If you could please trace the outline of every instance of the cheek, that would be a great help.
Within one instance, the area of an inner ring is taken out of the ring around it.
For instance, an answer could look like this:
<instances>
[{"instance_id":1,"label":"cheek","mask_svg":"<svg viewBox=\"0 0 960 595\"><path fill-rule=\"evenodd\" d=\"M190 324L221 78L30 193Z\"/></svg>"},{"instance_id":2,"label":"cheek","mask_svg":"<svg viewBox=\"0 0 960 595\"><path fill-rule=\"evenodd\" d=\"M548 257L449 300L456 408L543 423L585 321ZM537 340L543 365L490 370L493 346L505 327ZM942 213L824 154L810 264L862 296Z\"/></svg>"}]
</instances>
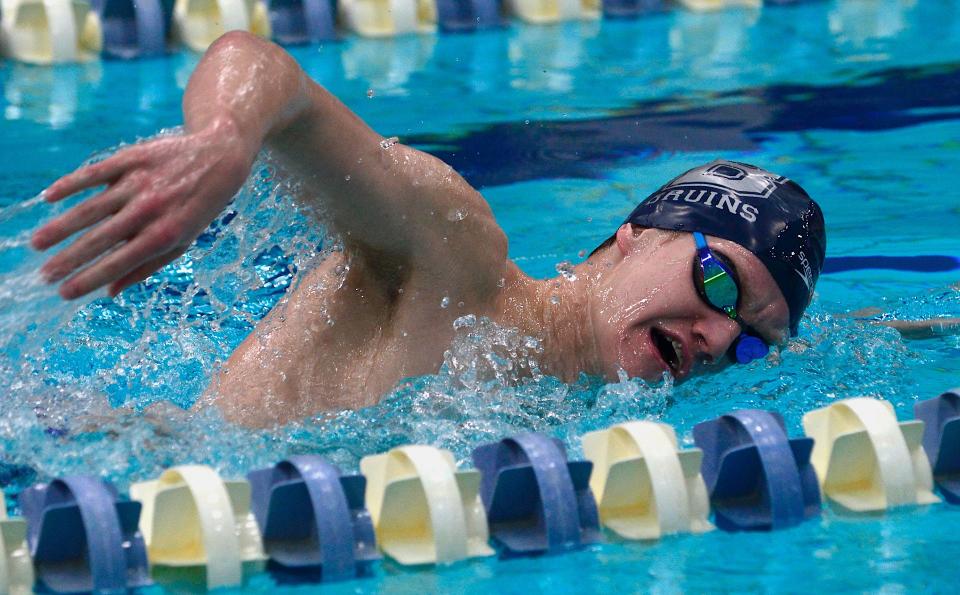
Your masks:
<instances>
[{"instance_id":1,"label":"cheek","mask_svg":"<svg viewBox=\"0 0 960 595\"><path fill-rule=\"evenodd\" d=\"M704 303L695 289L692 265L688 262L674 264L673 268L663 275L663 282L659 285L658 302L662 307L666 315L677 316L687 316L696 314Z\"/></svg>"},{"instance_id":2,"label":"cheek","mask_svg":"<svg viewBox=\"0 0 960 595\"><path fill-rule=\"evenodd\" d=\"M630 377L641 377L646 378L650 375L648 369L652 363L648 342L648 331L644 328L635 328L621 336L618 347L617 364L625 370Z\"/></svg>"},{"instance_id":3,"label":"cheek","mask_svg":"<svg viewBox=\"0 0 960 595\"><path fill-rule=\"evenodd\" d=\"M669 285L664 283L656 284L647 283L636 279L623 279L618 283L605 288L595 296L594 322L598 328L603 328L619 337L631 327L658 317L666 304L671 301Z\"/></svg>"},{"instance_id":4,"label":"cheek","mask_svg":"<svg viewBox=\"0 0 960 595\"><path fill-rule=\"evenodd\" d=\"M593 300L594 306L592 310L595 325L599 328L612 329L617 330L622 329L625 316L625 310L629 308L629 295L622 287L612 286L602 288L596 293Z\"/></svg>"},{"instance_id":5,"label":"cheek","mask_svg":"<svg viewBox=\"0 0 960 595\"><path fill-rule=\"evenodd\" d=\"M659 270L656 277L649 277L645 281L626 285L617 292L611 302L616 304L616 312L610 315L620 322L622 328L639 322L674 316L681 312L687 311L692 300L696 300L696 295L691 282L679 271L674 269L669 271Z\"/></svg>"},{"instance_id":6,"label":"cheek","mask_svg":"<svg viewBox=\"0 0 960 595\"><path fill-rule=\"evenodd\" d=\"M606 362L620 361L621 355L646 354L645 334L650 324L663 319L676 318L691 311L691 300L696 302L697 298L691 282L691 263L675 257L663 262L657 262L653 259L622 267L593 295L591 311L592 322L599 348Z\"/></svg>"}]
</instances>

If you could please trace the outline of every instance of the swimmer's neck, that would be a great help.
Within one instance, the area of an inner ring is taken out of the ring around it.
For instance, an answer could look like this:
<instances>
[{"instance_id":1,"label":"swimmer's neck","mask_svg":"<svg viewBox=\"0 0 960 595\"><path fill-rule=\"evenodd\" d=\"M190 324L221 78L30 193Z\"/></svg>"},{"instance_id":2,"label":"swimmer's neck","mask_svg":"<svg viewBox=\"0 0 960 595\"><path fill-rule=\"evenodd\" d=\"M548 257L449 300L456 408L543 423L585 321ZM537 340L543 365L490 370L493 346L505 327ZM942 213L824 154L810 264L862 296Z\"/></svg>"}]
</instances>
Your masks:
<instances>
[{"instance_id":1,"label":"swimmer's neck","mask_svg":"<svg viewBox=\"0 0 960 595\"><path fill-rule=\"evenodd\" d=\"M587 261L574 268L568 276L561 275L550 279L532 279L510 263L505 285L498 299L494 318L499 324L516 328L524 334L539 339L544 349L539 362L543 372L557 377L566 382L576 381L581 373L603 375L593 329L589 304L599 273L593 262Z\"/></svg>"}]
</instances>

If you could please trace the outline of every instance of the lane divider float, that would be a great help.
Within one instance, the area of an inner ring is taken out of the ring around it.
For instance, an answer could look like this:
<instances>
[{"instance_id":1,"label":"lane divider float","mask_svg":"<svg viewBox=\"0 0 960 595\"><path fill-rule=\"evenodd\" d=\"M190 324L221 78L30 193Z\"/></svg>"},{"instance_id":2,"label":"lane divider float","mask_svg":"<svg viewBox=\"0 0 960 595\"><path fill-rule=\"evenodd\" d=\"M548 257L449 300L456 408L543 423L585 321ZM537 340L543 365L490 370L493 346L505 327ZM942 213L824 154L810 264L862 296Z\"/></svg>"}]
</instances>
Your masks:
<instances>
[{"instance_id":1,"label":"lane divider float","mask_svg":"<svg viewBox=\"0 0 960 595\"><path fill-rule=\"evenodd\" d=\"M21 518L8 518L5 500L0 494L0 593L7 593L11 595L25 595L33 592L34 576L33 562L30 557L29 546L27 540L27 525L25 520Z\"/></svg>"},{"instance_id":2,"label":"lane divider float","mask_svg":"<svg viewBox=\"0 0 960 595\"><path fill-rule=\"evenodd\" d=\"M100 20L102 31L102 52L109 56L128 59L129 58L161 56L166 53L168 33L172 16L173 0L93 0L93 8Z\"/></svg>"},{"instance_id":3,"label":"lane divider float","mask_svg":"<svg viewBox=\"0 0 960 595\"><path fill-rule=\"evenodd\" d=\"M115 488L98 478L89 476L73 476L30 487L20 494L20 505L27 523L27 537L38 583L47 590L60 593L92 592L119 592L151 585L147 555L143 538L137 527L142 506L138 503L119 499Z\"/></svg>"},{"instance_id":4,"label":"lane divider float","mask_svg":"<svg viewBox=\"0 0 960 595\"><path fill-rule=\"evenodd\" d=\"M791 527L820 514L821 501L816 472L810 462L814 441L808 437L789 439L781 414L754 409L742 409L696 425L693 430L694 442L705 452L701 471L708 486L717 526L726 530L772 530Z\"/></svg>"},{"instance_id":5,"label":"lane divider float","mask_svg":"<svg viewBox=\"0 0 960 595\"><path fill-rule=\"evenodd\" d=\"M334 1L328 0L267 0L266 5L269 17L270 29L274 40L282 44L300 44L311 43L315 44L336 39Z\"/></svg>"},{"instance_id":6,"label":"lane divider float","mask_svg":"<svg viewBox=\"0 0 960 595\"><path fill-rule=\"evenodd\" d=\"M458 31L471 31L501 27L507 24L504 16L505 8L502 0L436 0L437 21L441 30L449 32Z\"/></svg>"},{"instance_id":7,"label":"lane divider float","mask_svg":"<svg viewBox=\"0 0 960 595\"><path fill-rule=\"evenodd\" d=\"M183 44L193 51L203 52L220 36L230 31L237 30L246 31L264 38L270 38L270 24L265 3L261 0L176 0L174 7L173 18L176 35Z\"/></svg>"},{"instance_id":8,"label":"lane divider float","mask_svg":"<svg viewBox=\"0 0 960 595\"><path fill-rule=\"evenodd\" d=\"M947 392L935 398L916 403L914 407L915 417L925 423L922 443L927 456L932 465L932 473L937 486L946 500L954 505L960 503L960 387Z\"/></svg>"},{"instance_id":9,"label":"lane divider float","mask_svg":"<svg viewBox=\"0 0 960 595\"><path fill-rule=\"evenodd\" d=\"M764 0L677 0L686 9L699 12L704 11L714 11L736 6L752 8L759 8L762 4Z\"/></svg>"},{"instance_id":10,"label":"lane divider float","mask_svg":"<svg viewBox=\"0 0 960 595\"><path fill-rule=\"evenodd\" d=\"M701 472L702 451L698 449L679 450L675 431L669 425L650 421L634 421L615 425L610 428L585 434L582 439L585 457L594 464L590 484L597 502L602 524L621 537L634 540L655 540L664 535L679 533L701 533L712 530L713 526L708 520L710 510L707 492Z\"/></svg>"},{"instance_id":11,"label":"lane divider float","mask_svg":"<svg viewBox=\"0 0 960 595\"><path fill-rule=\"evenodd\" d=\"M508 0L509 12L524 22L531 24L549 24L567 21L582 20L595 20L600 18L601 10L601 0Z\"/></svg>"},{"instance_id":12,"label":"lane divider float","mask_svg":"<svg viewBox=\"0 0 960 595\"><path fill-rule=\"evenodd\" d=\"M435 0L341 0L338 4L342 22L347 29L363 37L386 37L417 33L431 33L437 29L437 5Z\"/></svg>"},{"instance_id":13,"label":"lane divider float","mask_svg":"<svg viewBox=\"0 0 960 595\"><path fill-rule=\"evenodd\" d=\"M181 43L194 51L204 52L215 39L228 31L243 30L285 44L320 43L337 39L337 12L345 29L366 37L382 37L441 31L470 31L506 26L508 13L530 24L551 24L566 21L632 17L669 10L667 0L155 0L93 0L92 11L89 0L1 0L0 41L4 54L24 62L36 64L66 63L91 60L101 53L120 58L152 57L165 54L169 43ZM731 6L760 7L764 0L677 0L682 6L695 11L719 10ZM769 5L796 5L807 0L765 0ZM950 263L929 266L950 266L957 258L934 256Z\"/></svg>"},{"instance_id":14,"label":"lane divider float","mask_svg":"<svg viewBox=\"0 0 960 595\"><path fill-rule=\"evenodd\" d=\"M313 571L313 575L326 582L350 579L366 573L367 565L381 557L377 551L372 521L364 505L365 479L361 475L341 476L339 470L321 457L314 455L292 456L270 468L252 471L247 476L251 486L253 512L261 532L264 548L271 561L282 568L300 571Z\"/></svg>"},{"instance_id":15,"label":"lane divider float","mask_svg":"<svg viewBox=\"0 0 960 595\"><path fill-rule=\"evenodd\" d=\"M87 0L3 0L0 21L0 42L4 54L19 61L34 64L70 63L91 60L100 52L102 45L102 32L99 18Z\"/></svg>"},{"instance_id":16,"label":"lane divider float","mask_svg":"<svg viewBox=\"0 0 960 595\"><path fill-rule=\"evenodd\" d=\"M892 404L887 401L864 397L858 397L840 401L803 415L804 432L815 440L811 461L817 472L823 494L833 502L852 512L872 512L903 505L936 503L940 501L932 492L932 475L930 465L921 445L923 421L898 422Z\"/></svg>"},{"instance_id":17,"label":"lane divider float","mask_svg":"<svg viewBox=\"0 0 960 595\"><path fill-rule=\"evenodd\" d=\"M380 550L403 566L453 562L467 558L494 555L488 544L489 534L486 515L479 495L480 473L476 471L457 471L453 455L448 451L425 445L413 445L395 448L384 454L364 457L360 463L361 472L367 479L365 498L375 528Z\"/></svg>"},{"instance_id":18,"label":"lane divider float","mask_svg":"<svg viewBox=\"0 0 960 595\"><path fill-rule=\"evenodd\" d=\"M611 18L629 18L654 13L665 12L667 8L665 0L603 0L602 8L604 17Z\"/></svg>"},{"instance_id":19,"label":"lane divider float","mask_svg":"<svg viewBox=\"0 0 960 595\"><path fill-rule=\"evenodd\" d=\"M248 482L223 480L211 467L199 465L182 465L165 470L158 479L134 484L130 488L131 497L143 504L140 525L153 566L165 567L204 575L207 588L238 586L243 583L243 563L251 563L254 570L266 559L257 523L251 511L251 489Z\"/></svg>"},{"instance_id":20,"label":"lane divider float","mask_svg":"<svg viewBox=\"0 0 960 595\"><path fill-rule=\"evenodd\" d=\"M472 455L478 470L458 471L452 453L425 445L404 446L360 460L361 475L345 476L318 455L296 456L248 474L249 481L224 481L209 467L193 464L166 469L158 479L131 485L132 502L119 497L112 486L95 477L72 476L27 488L19 496L24 519L8 519L0 499L0 592L27 593L33 584L52 592L123 591L151 584L150 569L158 580L186 578L212 588L241 586L245 572L262 569L267 558L278 582L327 582L364 576L381 551L403 565L446 563L497 553L487 543L491 536L505 556L560 553L601 541L600 522L624 539L654 539L673 533L710 531L709 506L718 527L731 530L766 530L790 527L819 514L824 497L846 512L876 512L896 506L940 502L932 491L934 474L948 502L956 503L960 460L960 392L954 390L915 405L917 420L899 422L889 401L860 397L835 402L802 417L806 437L790 439L779 413L748 409L731 412L692 428L696 448L681 450L672 427L647 420L623 423L582 436L586 461L569 461L561 442L537 433L524 433L476 448Z\"/></svg>"},{"instance_id":21,"label":"lane divider float","mask_svg":"<svg viewBox=\"0 0 960 595\"><path fill-rule=\"evenodd\" d=\"M505 555L540 554L553 554L576 549L602 540L597 508L588 484L592 466L588 461L568 461L562 442L536 433L524 433L476 448L471 457L482 476L480 493L486 510L491 535L504 549Z\"/></svg>"}]
</instances>

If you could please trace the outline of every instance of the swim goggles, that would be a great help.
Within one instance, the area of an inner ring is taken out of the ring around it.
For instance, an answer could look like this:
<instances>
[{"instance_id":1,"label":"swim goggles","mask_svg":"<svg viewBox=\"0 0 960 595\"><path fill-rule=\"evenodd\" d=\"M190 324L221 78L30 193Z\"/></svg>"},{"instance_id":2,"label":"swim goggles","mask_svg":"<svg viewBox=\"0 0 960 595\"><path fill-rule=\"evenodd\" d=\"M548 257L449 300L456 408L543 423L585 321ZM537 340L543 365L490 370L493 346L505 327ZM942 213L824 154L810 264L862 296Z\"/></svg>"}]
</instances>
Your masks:
<instances>
[{"instance_id":1,"label":"swim goggles","mask_svg":"<svg viewBox=\"0 0 960 595\"><path fill-rule=\"evenodd\" d=\"M733 361L742 365L766 356L769 351L769 345L753 333L750 328L739 316L736 309L739 299L739 285L738 280L732 268L725 265L712 253L707 244L705 236L699 232L693 232L700 266L694 268L694 285L702 299L713 309L727 316L739 324L742 332L732 343L726 355Z\"/></svg>"}]
</instances>

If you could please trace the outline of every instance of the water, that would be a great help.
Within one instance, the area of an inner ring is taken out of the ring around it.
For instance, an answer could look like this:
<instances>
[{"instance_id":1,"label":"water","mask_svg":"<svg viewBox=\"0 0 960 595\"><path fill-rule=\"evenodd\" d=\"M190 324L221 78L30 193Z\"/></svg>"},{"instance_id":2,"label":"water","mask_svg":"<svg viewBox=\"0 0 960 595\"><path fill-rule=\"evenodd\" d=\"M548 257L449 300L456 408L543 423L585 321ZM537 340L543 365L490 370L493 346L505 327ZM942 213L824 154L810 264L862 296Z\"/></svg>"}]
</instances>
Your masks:
<instances>
[{"instance_id":1,"label":"water","mask_svg":"<svg viewBox=\"0 0 960 595\"><path fill-rule=\"evenodd\" d=\"M824 275L799 339L780 355L675 387L624 380L606 385L589 377L568 385L539 373L537 341L464 313L440 373L404 381L375 408L331 414L269 431L248 431L225 424L212 412L177 413L198 399L214 370L293 283L335 243L298 212L265 158L243 191L184 257L117 299L63 303L34 273L43 259L28 248L29 230L73 203L52 208L31 197L56 178L98 152L180 125L180 95L198 57L183 53L160 60L44 68L1 63L3 133L0 140L0 376L8 394L0 402L0 480L10 498L29 483L63 473L98 473L124 488L173 464L200 461L234 476L294 453L320 453L350 471L362 456L414 441L450 448L463 463L474 446L522 430L540 430L563 439L575 456L582 433L628 419L651 418L674 424L686 444L693 424L738 407L775 408L783 413L792 432L799 432L801 414L839 398L867 395L890 399L902 417L912 417L912 404L960 383L958 335L906 342L893 330L845 314L869 306L900 318L960 316L958 271L856 269ZM960 206L949 179L957 173L960 130L960 1L835 0L795 7L701 15L675 12L639 20L511 28L505 31L373 41L358 39L290 50L303 66L382 134L439 154L481 188L509 237L511 257L534 276L562 276L611 233L633 205L674 174L720 155L769 167L802 183L825 207L831 258L956 256ZM827 510L822 519L778 534L681 536L653 544L612 543L553 559L469 562L436 571L406 571L388 563L378 567L374 578L332 588L342 591L390 588L400 592L490 590L521 590L794 591L814 577L827 589L894 592L953 588L952 564L959 553L956 509L944 505L851 521ZM270 591L270 578L259 575L250 587Z\"/></svg>"}]
</instances>

